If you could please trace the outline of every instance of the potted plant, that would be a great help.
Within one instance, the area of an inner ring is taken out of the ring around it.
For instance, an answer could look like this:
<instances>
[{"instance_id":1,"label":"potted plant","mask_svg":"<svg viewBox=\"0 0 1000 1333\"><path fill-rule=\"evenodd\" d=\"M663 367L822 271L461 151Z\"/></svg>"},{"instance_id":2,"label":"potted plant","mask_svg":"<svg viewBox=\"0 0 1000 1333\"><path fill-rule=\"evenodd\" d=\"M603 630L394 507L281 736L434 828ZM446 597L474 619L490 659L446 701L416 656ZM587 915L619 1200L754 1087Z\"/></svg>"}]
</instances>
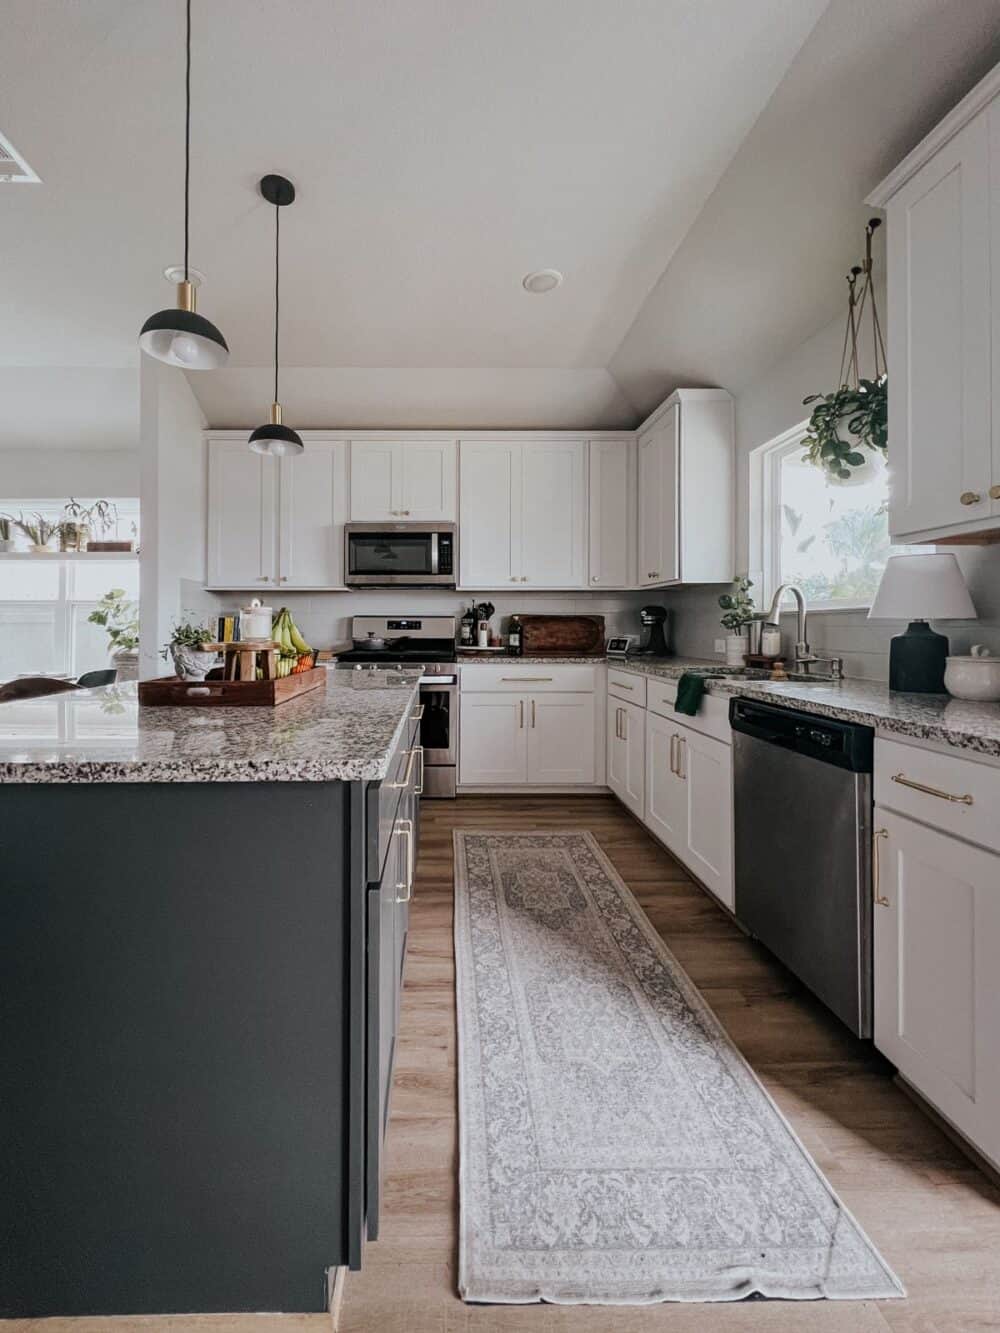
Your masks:
<instances>
[{"instance_id":1,"label":"potted plant","mask_svg":"<svg viewBox=\"0 0 1000 1333\"><path fill-rule=\"evenodd\" d=\"M165 661L169 653L172 658L176 674L180 679L203 680L219 658L215 650L206 650L205 646L215 640L211 631L202 625L186 620L173 626L170 640L160 652Z\"/></svg>"},{"instance_id":2,"label":"potted plant","mask_svg":"<svg viewBox=\"0 0 1000 1333\"><path fill-rule=\"evenodd\" d=\"M855 387L846 383L833 393L808 395L803 401L806 406L815 402L802 443L807 447L803 459L823 469L828 482L840 485L859 484L873 476L887 456L887 378L883 375L876 380L860 379Z\"/></svg>"},{"instance_id":3,"label":"potted plant","mask_svg":"<svg viewBox=\"0 0 1000 1333\"><path fill-rule=\"evenodd\" d=\"M13 551L15 543L12 537L12 527L13 521L11 517L7 515L0 515L0 553L7 553Z\"/></svg>"},{"instance_id":4,"label":"potted plant","mask_svg":"<svg viewBox=\"0 0 1000 1333\"><path fill-rule=\"evenodd\" d=\"M724 613L719 622L729 631L726 638L726 665L742 666L747 650L747 638L744 632L745 627L757 618L754 601L749 591L754 585L747 576L737 576L734 580L732 591L719 597L718 602Z\"/></svg>"},{"instance_id":5,"label":"potted plant","mask_svg":"<svg viewBox=\"0 0 1000 1333\"><path fill-rule=\"evenodd\" d=\"M36 554L51 553L50 541L57 530L58 525L46 519L40 514L36 512L33 517L33 521L25 519L23 513L19 513L19 517L15 522L16 527L28 538L31 551Z\"/></svg>"},{"instance_id":6,"label":"potted plant","mask_svg":"<svg viewBox=\"0 0 1000 1333\"><path fill-rule=\"evenodd\" d=\"M110 655L121 680L132 680L138 677L138 638L139 625L137 604L127 599L124 589L112 588L101 600L97 607L88 617L88 622L102 626L108 634Z\"/></svg>"}]
</instances>

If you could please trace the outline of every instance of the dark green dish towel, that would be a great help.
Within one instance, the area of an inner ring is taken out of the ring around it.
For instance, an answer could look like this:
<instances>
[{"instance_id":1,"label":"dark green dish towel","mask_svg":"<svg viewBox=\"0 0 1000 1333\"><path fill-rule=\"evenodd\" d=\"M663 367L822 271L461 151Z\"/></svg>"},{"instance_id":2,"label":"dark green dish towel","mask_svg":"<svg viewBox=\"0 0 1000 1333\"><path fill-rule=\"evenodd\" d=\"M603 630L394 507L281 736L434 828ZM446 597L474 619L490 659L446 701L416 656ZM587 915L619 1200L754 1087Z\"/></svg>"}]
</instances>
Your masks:
<instances>
[{"instance_id":1,"label":"dark green dish towel","mask_svg":"<svg viewBox=\"0 0 1000 1333\"><path fill-rule=\"evenodd\" d=\"M704 675L690 672L686 672L679 678L677 693L674 706L675 711L690 715L696 715L700 706L701 700L706 688L706 679Z\"/></svg>"}]
</instances>

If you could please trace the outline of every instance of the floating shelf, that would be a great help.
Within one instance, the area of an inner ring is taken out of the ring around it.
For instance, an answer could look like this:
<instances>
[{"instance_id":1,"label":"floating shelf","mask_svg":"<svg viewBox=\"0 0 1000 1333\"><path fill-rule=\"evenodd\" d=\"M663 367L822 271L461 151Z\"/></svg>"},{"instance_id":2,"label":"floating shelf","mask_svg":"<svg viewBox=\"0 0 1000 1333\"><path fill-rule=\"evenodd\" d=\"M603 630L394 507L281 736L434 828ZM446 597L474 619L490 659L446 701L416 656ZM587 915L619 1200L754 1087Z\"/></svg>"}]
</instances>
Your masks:
<instances>
[{"instance_id":1,"label":"floating shelf","mask_svg":"<svg viewBox=\"0 0 1000 1333\"><path fill-rule=\"evenodd\" d=\"M0 563L7 560L57 563L61 561L76 561L93 562L131 560L139 560L139 552L52 552L43 554L25 551L15 552L0 552Z\"/></svg>"}]
</instances>

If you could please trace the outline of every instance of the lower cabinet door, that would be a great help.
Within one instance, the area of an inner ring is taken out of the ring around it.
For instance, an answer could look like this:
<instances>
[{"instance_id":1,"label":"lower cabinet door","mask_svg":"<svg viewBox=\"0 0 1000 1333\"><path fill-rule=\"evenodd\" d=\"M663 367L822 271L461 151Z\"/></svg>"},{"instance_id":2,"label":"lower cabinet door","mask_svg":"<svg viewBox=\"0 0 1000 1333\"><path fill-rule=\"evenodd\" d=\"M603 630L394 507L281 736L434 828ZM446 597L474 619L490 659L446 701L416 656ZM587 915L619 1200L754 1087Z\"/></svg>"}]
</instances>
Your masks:
<instances>
[{"instance_id":1,"label":"lower cabinet door","mask_svg":"<svg viewBox=\"0 0 1000 1333\"><path fill-rule=\"evenodd\" d=\"M528 702L525 695L496 692L472 693L462 692L460 706L460 748L459 781L464 784L514 785L527 783Z\"/></svg>"},{"instance_id":2,"label":"lower cabinet door","mask_svg":"<svg viewBox=\"0 0 1000 1333\"><path fill-rule=\"evenodd\" d=\"M607 757L608 785L625 806L642 819L644 812L645 766L645 710L637 706L609 697L607 725Z\"/></svg>"},{"instance_id":3,"label":"lower cabinet door","mask_svg":"<svg viewBox=\"0 0 1000 1333\"><path fill-rule=\"evenodd\" d=\"M997 983L997 960L1000 955L1000 856L877 807L873 855L874 905L874 1022L876 1046L896 1065L902 1075L995 1164L1000 1166L1000 987Z\"/></svg>"},{"instance_id":4,"label":"lower cabinet door","mask_svg":"<svg viewBox=\"0 0 1000 1333\"><path fill-rule=\"evenodd\" d=\"M367 1064L367 1122L366 1203L368 1240L377 1239L379 1231L384 1153L384 1138L387 1125L398 1021L397 887L401 864L399 841L394 828L380 882L368 889Z\"/></svg>"},{"instance_id":5,"label":"lower cabinet door","mask_svg":"<svg viewBox=\"0 0 1000 1333\"><path fill-rule=\"evenodd\" d=\"M593 784L595 780L595 695L586 693L554 693L533 694L527 698L527 781L532 784Z\"/></svg>"},{"instance_id":6,"label":"lower cabinet door","mask_svg":"<svg viewBox=\"0 0 1000 1333\"><path fill-rule=\"evenodd\" d=\"M679 855L691 871L725 906L732 909L734 903L732 754L730 746L680 725L676 763L686 794L685 843Z\"/></svg>"},{"instance_id":7,"label":"lower cabinet door","mask_svg":"<svg viewBox=\"0 0 1000 1333\"><path fill-rule=\"evenodd\" d=\"M645 777L645 822L648 828L678 856L684 856L687 843L687 789L677 770L677 760L682 727L657 714L646 712Z\"/></svg>"}]
</instances>

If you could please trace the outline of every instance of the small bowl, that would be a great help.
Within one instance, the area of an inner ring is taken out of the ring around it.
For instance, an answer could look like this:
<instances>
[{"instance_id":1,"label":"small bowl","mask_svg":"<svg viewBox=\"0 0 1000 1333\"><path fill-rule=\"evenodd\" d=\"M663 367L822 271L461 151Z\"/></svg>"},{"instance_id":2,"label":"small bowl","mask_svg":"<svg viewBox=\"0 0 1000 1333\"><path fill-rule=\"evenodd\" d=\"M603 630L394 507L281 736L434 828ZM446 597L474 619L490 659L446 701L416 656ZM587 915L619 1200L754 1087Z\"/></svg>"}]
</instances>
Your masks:
<instances>
[{"instance_id":1,"label":"small bowl","mask_svg":"<svg viewBox=\"0 0 1000 1333\"><path fill-rule=\"evenodd\" d=\"M987 649L981 645L972 645L970 656L947 656L944 683L947 692L954 698L984 702L1000 702L1000 657L992 657Z\"/></svg>"}]
</instances>

